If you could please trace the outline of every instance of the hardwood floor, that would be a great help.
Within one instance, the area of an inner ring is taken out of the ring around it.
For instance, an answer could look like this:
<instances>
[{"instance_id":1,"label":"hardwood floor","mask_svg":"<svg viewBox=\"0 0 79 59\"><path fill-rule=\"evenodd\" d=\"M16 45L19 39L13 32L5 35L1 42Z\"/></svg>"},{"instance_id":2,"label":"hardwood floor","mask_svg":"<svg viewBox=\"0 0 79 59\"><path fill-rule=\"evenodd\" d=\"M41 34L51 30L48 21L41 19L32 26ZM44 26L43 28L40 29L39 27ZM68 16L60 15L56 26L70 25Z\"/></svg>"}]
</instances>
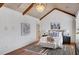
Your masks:
<instances>
[{"instance_id":1,"label":"hardwood floor","mask_svg":"<svg viewBox=\"0 0 79 59\"><path fill-rule=\"evenodd\" d=\"M39 54L31 51L22 49L18 49L18 50L5 54L8 55L39 55Z\"/></svg>"},{"instance_id":2,"label":"hardwood floor","mask_svg":"<svg viewBox=\"0 0 79 59\"><path fill-rule=\"evenodd\" d=\"M39 41L35 42L31 44L29 44L29 45L16 50L6 54L4 55L39 55L39 54L30 50L26 49L26 47L27 47L35 44Z\"/></svg>"},{"instance_id":3,"label":"hardwood floor","mask_svg":"<svg viewBox=\"0 0 79 59\"><path fill-rule=\"evenodd\" d=\"M63 45L63 48L61 49L51 49L39 47L36 43L32 43L34 44L31 44L22 48L16 50L6 54L4 55L46 55L44 54L49 55L75 55L75 45L73 44L67 45ZM57 51L58 51L58 52L57 53Z\"/></svg>"}]
</instances>

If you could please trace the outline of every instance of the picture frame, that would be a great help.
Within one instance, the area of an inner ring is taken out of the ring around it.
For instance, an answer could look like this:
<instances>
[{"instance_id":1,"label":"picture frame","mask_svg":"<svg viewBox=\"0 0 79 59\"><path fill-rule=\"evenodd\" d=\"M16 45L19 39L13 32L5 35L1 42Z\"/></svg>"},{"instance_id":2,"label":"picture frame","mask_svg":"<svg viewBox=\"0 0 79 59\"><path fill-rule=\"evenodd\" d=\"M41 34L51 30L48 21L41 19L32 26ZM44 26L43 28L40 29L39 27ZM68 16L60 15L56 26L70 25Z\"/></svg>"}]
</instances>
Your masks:
<instances>
[{"instance_id":1,"label":"picture frame","mask_svg":"<svg viewBox=\"0 0 79 59\"><path fill-rule=\"evenodd\" d=\"M21 36L24 36L29 34L30 32L30 24L28 23L21 23Z\"/></svg>"}]
</instances>

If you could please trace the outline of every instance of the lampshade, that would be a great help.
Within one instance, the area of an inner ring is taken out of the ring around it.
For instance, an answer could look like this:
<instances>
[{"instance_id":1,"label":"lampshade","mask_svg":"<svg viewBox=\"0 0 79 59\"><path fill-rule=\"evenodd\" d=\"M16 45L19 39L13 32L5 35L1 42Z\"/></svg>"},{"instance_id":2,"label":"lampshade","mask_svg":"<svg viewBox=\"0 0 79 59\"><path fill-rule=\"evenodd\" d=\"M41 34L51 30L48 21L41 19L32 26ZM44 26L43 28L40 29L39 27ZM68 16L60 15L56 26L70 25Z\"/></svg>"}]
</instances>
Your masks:
<instances>
[{"instance_id":1,"label":"lampshade","mask_svg":"<svg viewBox=\"0 0 79 59\"><path fill-rule=\"evenodd\" d=\"M40 3L36 5L36 10L39 12L43 12L45 8L45 4Z\"/></svg>"}]
</instances>

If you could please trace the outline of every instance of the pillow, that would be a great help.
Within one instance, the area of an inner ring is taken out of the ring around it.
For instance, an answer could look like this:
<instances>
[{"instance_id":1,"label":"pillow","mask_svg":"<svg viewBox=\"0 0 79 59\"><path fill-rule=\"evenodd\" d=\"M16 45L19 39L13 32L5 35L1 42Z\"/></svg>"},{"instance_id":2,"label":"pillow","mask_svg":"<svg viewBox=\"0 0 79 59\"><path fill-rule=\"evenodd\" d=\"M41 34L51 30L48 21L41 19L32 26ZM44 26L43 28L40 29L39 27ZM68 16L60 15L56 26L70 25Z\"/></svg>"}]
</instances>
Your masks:
<instances>
[{"instance_id":1,"label":"pillow","mask_svg":"<svg viewBox=\"0 0 79 59\"><path fill-rule=\"evenodd\" d=\"M47 38L47 42L51 43L55 41L54 40L52 37L48 36Z\"/></svg>"},{"instance_id":2,"label":"pillow","mask_svg":"<svg viewBox=\"0 0 79 59\"><path fill-rule=\"evenodd\" d=\"M53 31L49 33L49 36L55 37L59 37L59 32L55 31Z\"/></svg>"}]
</instances>

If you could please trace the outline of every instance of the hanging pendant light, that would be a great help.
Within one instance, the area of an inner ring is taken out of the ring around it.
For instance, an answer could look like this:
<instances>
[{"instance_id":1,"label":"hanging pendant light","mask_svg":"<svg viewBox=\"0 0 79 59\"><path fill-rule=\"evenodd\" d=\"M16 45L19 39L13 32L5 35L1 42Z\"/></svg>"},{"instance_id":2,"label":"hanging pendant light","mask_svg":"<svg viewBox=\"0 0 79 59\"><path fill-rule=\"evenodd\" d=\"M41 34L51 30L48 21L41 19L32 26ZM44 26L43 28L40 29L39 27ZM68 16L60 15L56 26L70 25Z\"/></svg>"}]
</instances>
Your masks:
<instances>
[{"instance_id":1,"label":"hanging pendant light","mask_svg":"<svg viewBox=\"0 0 79 59\"><path fill-rule=\"evenodd\" d=\"M39 12L43 12L45 10L46 6L45 4L41 3L37 4L36 5L36 10Z\"/></svg>"}]
</instances>

